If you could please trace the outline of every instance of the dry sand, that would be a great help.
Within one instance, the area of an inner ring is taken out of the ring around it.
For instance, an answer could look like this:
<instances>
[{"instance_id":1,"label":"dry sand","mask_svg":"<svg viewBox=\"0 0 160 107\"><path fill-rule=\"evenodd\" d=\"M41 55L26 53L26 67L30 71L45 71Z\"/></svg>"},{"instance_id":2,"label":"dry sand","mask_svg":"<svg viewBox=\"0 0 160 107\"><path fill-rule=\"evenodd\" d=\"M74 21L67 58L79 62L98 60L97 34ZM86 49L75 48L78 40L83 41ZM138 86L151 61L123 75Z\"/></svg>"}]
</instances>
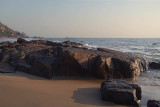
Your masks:
<instances>
[{"instance_id":1,"label":"dry sand","mask_svg":"<svg viewBox=\"0 0 160 107\"><path fill-rule=\"evenodd\" d=\"M101 99L99 90L102 80L97 80L92 78L88 79L84 78L61 77L54 77L54 79L50 80L45 79L40 77L28 74L21 72L18 72L14 73L1 73L0 76L0 107L103 107L126 107L124 106L117 105L115 104L110 102L102 101Z\"/></svg>"}]
</instances>

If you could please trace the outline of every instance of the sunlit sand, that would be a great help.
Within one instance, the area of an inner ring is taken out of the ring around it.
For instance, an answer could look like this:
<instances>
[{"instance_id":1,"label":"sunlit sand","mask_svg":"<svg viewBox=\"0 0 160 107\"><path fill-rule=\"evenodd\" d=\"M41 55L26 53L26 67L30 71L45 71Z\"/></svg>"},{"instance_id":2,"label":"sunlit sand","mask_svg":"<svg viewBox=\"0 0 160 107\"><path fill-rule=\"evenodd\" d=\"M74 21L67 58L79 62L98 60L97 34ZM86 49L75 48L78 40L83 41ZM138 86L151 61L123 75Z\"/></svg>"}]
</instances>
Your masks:
<instances>
[{"instance_id":1,"label":"sunlit sand","mask_svg":"<svg viewBox=\"0 0 160 107\"><path fill-rule=\"evenodd\" d=\"M93 78L89 78L69 77L54 77L54 79L50 80L45 79L40 77L28 74L21 72L17 72L15 73L1 73L0 76L0 107L100 107L104 106L111 107L109 106L118 107L122 107L124 106L119 106L115 104L110 102L102 101L101 98L99 90L102 80L97 80Z\"/></svg>"}]
</instances>

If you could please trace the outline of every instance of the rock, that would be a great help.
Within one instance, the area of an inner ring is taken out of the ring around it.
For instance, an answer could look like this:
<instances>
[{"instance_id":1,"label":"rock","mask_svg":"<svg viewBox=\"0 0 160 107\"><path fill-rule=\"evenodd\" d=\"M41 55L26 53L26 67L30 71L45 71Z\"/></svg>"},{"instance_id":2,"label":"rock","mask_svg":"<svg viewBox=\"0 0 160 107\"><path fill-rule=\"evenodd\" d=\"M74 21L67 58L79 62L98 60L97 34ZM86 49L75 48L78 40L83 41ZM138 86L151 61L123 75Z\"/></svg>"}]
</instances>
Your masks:
<instances>
[{"instance_id":1,"label":"rock","mask_svg":"<svg viewBox=\"0 0 160 107\"><path fill-rule=\"evenodd\" d=\"M152 69L160 69L160 62L150 62L149 67Z\"/></svg>"},{"instance_id":2,"label":"rock","mask_svg":"<svg viewBox=\"0 0 160 107\"><path fill-rule=\"evenodd\" d=\"M87 72L85 68L85 62L81 65L82 64L78 62L78 59L76 59L73 57L73 53L68 51L64 51L60 57L59 71L58 75L73 76L81 76L86 74L84 73L88 73ZM82 61L85 61L85 57L81 60L80 61L84 60Z\"/></svg>"},{"instance_id":3,"label":"rock","mask_svg":"<svg viewBox=\"0 0 160 107\"><path fill-rule=\"evenodd\" d=\"M18 38L17 41L19 44L25 43L26 41L26 40L22 38Z\"/></svg>"},{"instance_id":4,"label":"rock","mask_svg":"<svg viewBox=\"0 0 160 107\"><path fill-rule=\"evenodd\" d=\"M0 45L0 49L2 49L2 50L7 48L11 48L12 47L12 43L8 41L4 42L1 42Z\"/></svg>"},{"instance_id":5,"label":"rock","mask_svg":"<svg viewBox=\"0 0 160 107\"><path fill-rule=\"evenodd\" d=\"M66 47L62 53L62 59L61 57L63 64L59 64L61 65L65 65L67 67L62 67L61 72L65 72L67 68L68 70L68 72L72 72L72 74L76 75L80 74L78 75L96 76L95 77L105 78L107 73L105 69L105 68L107 65L106 66L105 62L107 58L104 58L98 55L93 53L88 50L79 49L73 48L75 49L71 48L67 48L66 50ZM75 72L76 70L76 74ZM66 69L63 69L64 68Z\"/></svg>"},{"instance_id":6,"label":"rock","mask_svg":"<svg viewBox=\"0 0 160 107\"><path fill-rule=\"evenodd\" d=\"M52 75L59 75L80 76L92 76L100 78L135 78L140 75L140 73L148 69L148 62L142 58L126 53L118 51L111 50L109 49L99 48L96 50L88 49L84 49L83 45L78 43L68 41L61 43L54 42L50 41L40 40L34 40L30 41L22 40L22 38L18 38L17 42L12 43L8 42L4 42L0 44L0 62L8 63L15 67L17 68L15 69L20 69L23 71L48 78L51 78ZM29 68L24 66L26 65L24 64L30 65L30 67ZM23 62L26 64L21 63Z\"/></svg>"},{"instance_id":7,"label":"rock","mask_svg":"<svg viewBox=\"0 0 160 107\"><path fill-rule=\"evenodd\" d=\"M30 73L44 77L49 79L54 75L52 74L56 73L56 71L54 67L56 67L54 64L58 63L56 62L56 58L54 57L44 57L38 60L33 64L31 68Z\"/></svg>"},{"instance_id":8,"label":"rock","mask_svg":"<svg viewBox=\"0 0 160 107\"><path fill-rule=\"evenodd\" d=\"M114 75L116 75L123 74L123 75L125 78L129 78L136 77L140 75L140 71L141 72L145 71L149 69L149 63L146 59L138 57L138 56L128 53L126 53L122 52L109 49L99 48L96 50L100 51L105 52L107 55L112 57L112 62L113 66L112 68L117 72L112 72L114 73L118 73Z\"/></svg>"},{"instance_id":9,"label":"rock","mask_svg":"<svg viewBox=\"0 0 160 107\"><path fill-rule=\"evenodd\" d=\"M0 73L11 73L15 72L14 68L9 65L8 63L0 63Z\"/></svg>"},{"instance_id":10,"label":"rock","mask_svg":"<svg viewBox=\"0 0 160 107\"><path fill-rule=\"evenodd\" d=\"M27 72L25 73L30 73L31 69L31 65L29 65L26 61L22 60L20 61L18 61L15 66L15 70L20 71Z\"/></svg>"},{"instance_id":11,"label":"rock","mask_svg":"<svg viewBox=\"0 0 160 107\"><path fill-rule=\"evenodd\" d=\"M1 48L0 51L0 61L2 58L2 53L3 53Z\"/></svg>"},{"instance_id":12,"label":"rock","mask_svg":"<svg viewBox=\"0 0 160 107\"><path fill-rule=\"evenodd\" d=\"M126 105L130 105L139 106L139 105L141 98L141 87L131 82L124 81L124 80L115 79L112 79L102 82L100 90L102 99L108 101L112 101L118 104Z\"/></svg>"},{"instance_id":13,"label":"rock","mask_svg":"<svg viewBox=\"0 0 160 107\"><path fill-rule=\"evenodd\" d=\"M152 100L148 100L147 105L147 107L160 107L160 101Z\"/></svg>"},{"instance_id":14,"label":"rock","mask_svg":"<svg viewBox=\"0 0 160 107\"><path fill-rule=\"evenodd\" d=\"M79 64L80 70L81 68L84 72L89 73L98 77L105 78L109 77L118 78L134 78L140 75L140 72L144 71L148 69L148 65L147 61L143 60L143 58L141 58L125 53L117 51L106 49L108 51L92 50L87 50L80 48L75 48L70 47L66 48L63 48L63 50L62 54L63 58L66 57L71 58L67 60L75 59L75 63ZM64 55L66 56L63 56Z\"/></svg>"},{"instance_id":15,"label":"rock","mask_svg":"<svg viewBox=\"0 0 160 107\"><path fill-rule=\"evenodd\" d=\"M69 41L65 41L61 43L63 43L64 46L65 44L65 47L70 47L79 48L84 47L84 45L79 43Z\"/></svg>"}]
</instances>

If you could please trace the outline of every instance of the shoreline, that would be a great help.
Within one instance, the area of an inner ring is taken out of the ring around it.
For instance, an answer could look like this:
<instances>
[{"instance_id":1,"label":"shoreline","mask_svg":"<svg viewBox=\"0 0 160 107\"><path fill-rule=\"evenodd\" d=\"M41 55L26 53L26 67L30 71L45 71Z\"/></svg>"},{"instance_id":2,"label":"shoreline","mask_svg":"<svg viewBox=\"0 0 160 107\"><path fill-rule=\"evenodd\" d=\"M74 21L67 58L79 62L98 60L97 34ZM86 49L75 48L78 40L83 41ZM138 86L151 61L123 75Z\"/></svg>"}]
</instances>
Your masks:
<instances>
[{"instance_id":1,"label":"shoreline","mask_svg":"<svg viewBox=\"0 0 160 107\"><path fill-rule=\"evenodd\" d=\"M29 107L37 106L41 107L54 105L58 107L74 106L91 107L111 107L109 106L118 107L127 107L129 106L114 104L116 103L101 100L100 91L99 89L102 81L104 81L104 80L91 77L91 78L82 77L62 76L56 76L52 79L50 80L37 76L22 72L18 71L15 73L0 73L0 82L1 86L0 91L0 99L1 101L0 106L13 106L13 105L17 107L26 107L31 106ZM158 98L160 93L159 91L160 87L155 87L143 85L139 85L142 87L142 94L141 107L146 107L146 102L150 99Z\"/></svg>"}]
</instances>

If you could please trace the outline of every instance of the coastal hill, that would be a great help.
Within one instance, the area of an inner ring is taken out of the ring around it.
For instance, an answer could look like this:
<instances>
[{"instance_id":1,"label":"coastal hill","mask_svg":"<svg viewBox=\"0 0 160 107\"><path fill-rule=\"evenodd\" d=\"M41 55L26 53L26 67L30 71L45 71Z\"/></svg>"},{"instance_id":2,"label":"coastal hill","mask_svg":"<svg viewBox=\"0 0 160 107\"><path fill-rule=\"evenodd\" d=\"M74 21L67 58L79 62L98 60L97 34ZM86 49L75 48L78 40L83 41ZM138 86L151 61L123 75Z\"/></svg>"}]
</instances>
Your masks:
<instances>
[{"instance_id":1,"label":"coastal hill","mask_svg":"<svg viewBox=\"0 0 160 107\"><path fill-rule=\"evenodd\" d=\"M16 31L15 31L8 27L2 23L0 21L0 38L11 38L9 37L13 38L24 37L28 37L25 33L21 32L23 33Z\"/></svg>"}]
</instances>

